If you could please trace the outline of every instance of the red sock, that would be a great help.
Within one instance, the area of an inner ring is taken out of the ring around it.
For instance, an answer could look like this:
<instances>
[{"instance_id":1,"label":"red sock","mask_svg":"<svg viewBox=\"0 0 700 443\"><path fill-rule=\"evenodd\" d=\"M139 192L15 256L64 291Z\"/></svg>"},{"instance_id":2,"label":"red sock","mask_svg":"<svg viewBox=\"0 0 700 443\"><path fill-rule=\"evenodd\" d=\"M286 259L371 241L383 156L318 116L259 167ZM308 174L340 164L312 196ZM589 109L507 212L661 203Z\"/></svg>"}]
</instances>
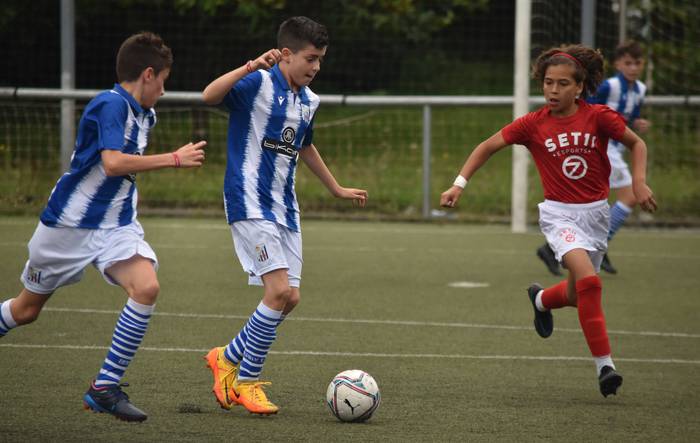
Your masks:
<instances>
[{"instance_id":1,"label":"red sock","mask_svg":"<svg viewBox=\"0 0 700 443\"><path fill-rule=\"evenodd\" d=\"M573 306L571 305L567 296L567 290L568 282L565 280L544 290L541 297L541 301L543 306L548 309L557 309L566 306Z\"/></svg>"},{"instance_id":2,"label":"red sock","mask_svg":"<svg viewBox=\"0 0 700 443\"><path fill-rule=\"evenodd\" d=\"M596 274L576 281L576 289L578 301L578 311L579 319L582 329L590 350L594 357L609 356L611 352L601 302L602 284L600 279Z\"/></svg>"}]
</instances>

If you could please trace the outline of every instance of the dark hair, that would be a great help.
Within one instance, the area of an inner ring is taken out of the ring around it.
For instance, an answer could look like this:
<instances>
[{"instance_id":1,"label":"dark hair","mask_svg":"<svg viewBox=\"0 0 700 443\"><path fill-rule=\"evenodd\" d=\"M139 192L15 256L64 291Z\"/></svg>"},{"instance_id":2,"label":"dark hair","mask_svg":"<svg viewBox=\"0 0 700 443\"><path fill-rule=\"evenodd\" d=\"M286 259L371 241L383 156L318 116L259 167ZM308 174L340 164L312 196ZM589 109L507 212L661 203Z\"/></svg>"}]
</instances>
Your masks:
<instances>
[{"instance_id":1,"label":"dark hair","mask_svg":"<svg viewBox=\"0 0 700 443\"><path fill-rule=\"evenodd\" d=\"M171 49L166 45L161 37L151 32L140 32L129 37L122 43L117 54L116 69L118 82L137 80L143 71L149 67L153 68L155 75L159 74L162 70L171 68L173 61Z\"/></svg>"},{"instance_id":2,"label":"dark hair","mask_svg":"<svg viewBox=\"0 0 700 443\"><path fill-rule=\"evenodd\" d=\"M595 94L604 74L604 61L603 57L599 51L579 44L575 45L565 45L551 48L542 52L535 61L532 71L532 77L542 83L544 79L546 71L549 66L556 65L567 64L575 68L574 74L574 78L577 83L583 83L582 98Z\"/></svg>"},{"instance_id":3,"label":"dark hair","mask_svg":"<svg viewBox=\"0 0 700 443\"><path fill-rule=\"evenodd\" d=\"M643 49L639 43L633 40L629 40L618 45L615 50L613 60L616 61L626 55L628 55L634 59L639 59L643 58L644 53Z\"/></svg>"},{"instance_id":4,"label":"dark hair","mask_svg":"<svg viewBox=\"0 0 700 443\"><path fill-rule=\"evenodd\" d=\"M288 48L294 52L301 50L310 44L319 49L328 46L329 40L328 33L326 27L304 16L296 16L286 20L280 25L277 37L278 49Z\"/></svg>"}]
</instances>

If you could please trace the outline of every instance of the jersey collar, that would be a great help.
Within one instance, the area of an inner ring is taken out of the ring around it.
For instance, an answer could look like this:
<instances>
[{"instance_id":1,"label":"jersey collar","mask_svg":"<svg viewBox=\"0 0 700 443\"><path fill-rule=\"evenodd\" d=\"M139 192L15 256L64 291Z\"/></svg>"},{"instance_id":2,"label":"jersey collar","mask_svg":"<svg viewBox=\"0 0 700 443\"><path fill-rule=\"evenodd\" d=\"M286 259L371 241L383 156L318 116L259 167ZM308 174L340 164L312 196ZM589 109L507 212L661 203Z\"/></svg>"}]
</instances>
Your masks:
<instances>
[{"instance_id":1,"label":"jersey collar","mask_svg":"<svg viewBox=\"0 0 700 443\"><path fill-rule=\"evenodd\" d=\"M622 92L627 92L629 88L629 83L625 77L624 76L622 72L618 72L616 76L619 80L621 85ZM639 88L638 81L633 82L633 88L632 88L635 93L639 93L640 92Z\"/></svg>"},{"instance_id":2,"label":"jersey collar","mask_svg":"<svg viewBox=\"0 0 700 443\"><path fill-rule=\"evenodd\" d=\"M271 72L276 81L280 86L283 90L288 91L292 90L287 81L284 75L281 71L278 64L272 67ZM306 86L299 87L299 96L303 99L305 99L307 95L306 92Z\"/></svg>"}]
</instances>

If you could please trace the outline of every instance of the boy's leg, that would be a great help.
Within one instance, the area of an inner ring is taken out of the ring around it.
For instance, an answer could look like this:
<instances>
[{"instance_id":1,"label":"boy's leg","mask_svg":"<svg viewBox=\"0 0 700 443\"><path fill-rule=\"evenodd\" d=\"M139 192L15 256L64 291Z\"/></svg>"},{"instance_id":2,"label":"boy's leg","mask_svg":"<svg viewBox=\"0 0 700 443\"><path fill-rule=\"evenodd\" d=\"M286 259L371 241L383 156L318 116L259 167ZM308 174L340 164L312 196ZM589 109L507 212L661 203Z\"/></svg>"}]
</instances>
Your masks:
<instances>
[{"instance_id":1,"label":"boy's leg","mask_svg":"<svg viewBox=\"0 0 700 443\"><path fill-rule=\"evenodd\" d=\"M108 412L123 420L132 421L142 421L147 418L146 414L131 404L120 388L120 381L138 349L146 332L159 290L159 286L152 260L137 255L126 260L120 261L105 270L106 274L127 292L129 298L118 319L112 338L112 343L97 377L84 397L86 406L98 412Z\"/></svg>"},{"instance_id":2,"label":"boy's leg","mask_svg":"<svg viewBox=\"0 0 700 443\"><path fill-rule=\"evenodd\" d=\"M226 346L214 348L204 357L207 362L207 366L212 370L214 377L214 384L212 389L219 404L223 409L231 409L232 406L238 404L235 400L231 388L236 381L238 376L239 370L238 365L242 362L248 337L247 323L232 341ZM300 292L298 287L291 287L289 299L286 304L279 319L278 326L283 322L287 314L291 312L298 303L300 299Z\"/></svg>"},{"instance_id":3,"label":"boy's leg","mask_svg":"<svg viewBox=\"0 0 700 443\"><path fill-rule=\"evenodd\" d=\"M614 190L618 199L610 211L610 226L608 234L608 242L614 237L618 230L622 227L633 210L636 203L636 199L631 186L625 186ZM612 264L606 252L601 263L601 269L612 274L616 274L617 270Z\"/></svg>"},{"instance_id":4,"label":"boy's leg","mask_svg":"<svg viewBox=\"0 0 700 443\"><path fill-rule=\"evenodd\" d=\"M269 401L262 389L263 382L259 382L259 377L269 350L276 337L277 326L282 322L284 310L294 308L290 302L293 290L289 286L287 269L278 269L263 275L264 291L263 299L242 330L226 349L226 357L235 364L240 364L237 376L234 380L229 396L234 402L241 404L251 412L262 414L273 414L278 411L278 407ZM298 287L295 292L298 294Z\"/></svg>"},{"instance_id":5,"label":"boy's leg","mask_svg":"<svg viewBox=\"0 0 700 443\"><path fill-rule=\"evenodd\" d=\"M16 298L6 300L0 304L0 337L5 336L12 328L33 322L37 319L50 294L41 294L30 291L25 288Z\"/></svg>"},{"instance_id":6,"label":"boy's leg","mask_svg":"<svg viewBox=\"0 0 700 443\"><path fill-rule=\"evenodd\" d=\"M617 201L612 207L610 213L610 227L608 235L608 241L610 241L624 224L631 213L636 203L636 199L631 186L627 186L615 190Z\"/></svg>"},{"instance_id":7,"label":"boy's leg","mask_svg":"<svg viewBox=\"0 0 700 443\"><path fill-rule=\"evenodd\" d=\"M576 288L578 313L580 324L592 355L595 361L599 378L601 393L605 396L616 393L617 388L622 384L622 377L615 372L615 366L611 358L611 351L601 302L602 294L602 283L595 270L587 251L583 249L577 248L566 253L563 258L565 264L573 276Z\"/></svg>"},{"instance_id":8,"label":"boy's leg","mask_svg":"<svg viewBox=\"0 0 700 443\"><path fill-rule=\"evenodd\" d=\"M549 244L546 242L536 250L536 254L543 262L546 266L549 271L552 275L559 276L563 275L560 269L560 265L556 258L554 253Z\"/></svg>"}]
</instances>

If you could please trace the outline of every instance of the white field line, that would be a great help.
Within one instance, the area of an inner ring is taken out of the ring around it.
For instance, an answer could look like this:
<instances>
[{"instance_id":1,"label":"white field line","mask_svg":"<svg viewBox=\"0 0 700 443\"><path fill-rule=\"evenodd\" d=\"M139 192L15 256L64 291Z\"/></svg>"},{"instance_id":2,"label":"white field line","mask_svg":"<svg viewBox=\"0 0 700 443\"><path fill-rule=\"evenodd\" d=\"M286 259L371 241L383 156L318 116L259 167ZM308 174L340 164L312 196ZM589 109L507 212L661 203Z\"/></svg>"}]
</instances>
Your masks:
<instances>
[{"instance_id":1,"label":"white field line","mask_svg":"<svg viewBox=\"0 0 700 443\"><path fill-rule=\"evenodd\" d=\"M436 327L514 330L532 330L532 327L504 325L497 325L466 323L433 322L390 320L326 318L300 317L290 316L285 321L325 322L336 323L367 324L401 326ZM160 312L157 311L152 315L156 316L203 319L225 319L246 320L250 317L246 315L179 313ZM700 338L700 334L673 332L608 330L609 334L643 336L671 337L682 338ZM121 311L112 310L82 309L47 307L43 311L119 315ZM557 328L556 332L580 333L580 329L564 328Z\"/></svg>"},{"instance_id":2,"label":"white field line","mask_svg":"<svg viewBox=\"0 0 700 443\"><path fill-rule=\"evenodd\" d=\"M347 357L394 358L400 358L415 359L419 358L436 359L461 359L484 360L519 360L542 361L590 361L591 357L567 356L542 356L520 355L481 355L459 354L404 354L370 353L331 352L317 351L269 351L269 354L293 356L322 356ZM108 346L84 345L56 345L34 344L19 344L9 343L7 344L0 344L0 348L37 349L96 350L109 350ZM700 365L700 360L670 359L651 359L616 357L614 361L623 362L663 364L681 364ZM204 354L210 350L209 348L175 348L142 346L138 350L161 352L197 353Z\"/></svg>"}]
</instances>

